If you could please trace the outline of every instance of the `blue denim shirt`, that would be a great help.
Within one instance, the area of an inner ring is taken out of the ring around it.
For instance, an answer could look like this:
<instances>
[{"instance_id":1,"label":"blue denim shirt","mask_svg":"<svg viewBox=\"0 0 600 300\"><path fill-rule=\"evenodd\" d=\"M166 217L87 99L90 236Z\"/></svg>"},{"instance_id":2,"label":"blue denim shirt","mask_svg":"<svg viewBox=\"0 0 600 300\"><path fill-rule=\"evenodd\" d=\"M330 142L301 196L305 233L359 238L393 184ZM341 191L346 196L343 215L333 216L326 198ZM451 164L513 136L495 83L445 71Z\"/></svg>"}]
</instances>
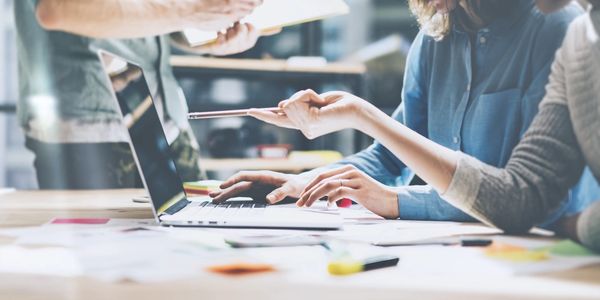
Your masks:
<instances>
[{"instance_id":1,"label":"blue denim shirt","mask_svg":"<svg viewBox=\"0 0 600 300\"><path fill-rule=\"evenodd\" d=\"M500 167L505 166L513 150L537 113L537 107L544 94L555 52L561 45L569 23L583 11L580 6L574 3L553 14L545 15L538 11L533 1L519 1L519 7L511 16L494 22L471 36L456 26L442 41L436 41L420 32L416 38L409 53L405 72L402 105L393 113L394 118L424 136L448 148L465 152L488 164ZM470 221L474 219L441 199L437 192L430 186L404 186L398 194L400 218L408 219ZM415 175L387 149L376 141L372 146L334 165L352 164L377 180L387 185L400 186L408 184ZM574 206L565 204L555 215L560 215ZM555 220L558 216L550 216L548 220ZM572 193L574 200L578 196Z\"/></svg>"}]
</instances>

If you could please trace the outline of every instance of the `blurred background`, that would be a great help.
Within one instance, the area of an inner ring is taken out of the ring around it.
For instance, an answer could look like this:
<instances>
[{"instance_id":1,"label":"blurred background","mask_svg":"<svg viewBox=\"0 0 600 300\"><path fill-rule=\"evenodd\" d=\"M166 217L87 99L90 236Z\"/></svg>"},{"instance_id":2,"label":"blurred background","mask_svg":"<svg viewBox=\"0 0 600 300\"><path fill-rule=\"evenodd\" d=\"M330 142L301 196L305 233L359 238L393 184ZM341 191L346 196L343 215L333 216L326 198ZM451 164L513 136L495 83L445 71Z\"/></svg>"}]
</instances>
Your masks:
<instances>
[{"instance_id":1,"label":"blurred background","mask_svg":"<svg viewBox=\"0 0 600 300\"><path fill-rule=\"evenodd\" d=\"M250 60L249 70L230 69L230 61L210 67L188 67L185 61L175 65L174 69L186 96L191 111L203 111L272 106L300 89L311 88L319 92L334 90L344 90L358 94L390 113L399 104L405 55L418 29L405 1L391 0L347 0L352 12L347 15L302 25L285 28L281 34L261 39L255 49L229 58ZM207 158L206 165L210 176L222 178L236 171L232 163L263 156L280 156L283 150L333 150L345 155L355 152L369 145L371 141L366 137L351 131L343 132L309 142L297 132L273 127L248 118L230 118L228 119L192 121L192 126L201 146L201 156ZM16 120L15 103L18 95L17 80L17 65L12 0L1 0L0 25L0 134L0 186L27 189L37 188L33 166L33 156L24 146L24 135ZM324 57L332 66L322 66L320 62L302 61L294 63L300 67L307 64L313 67L308 71L298 70L287 72L266 72L252 63L253 59L264 59L277 62L296 56ZM301 162L286 170L299 172L304 168ZM173 49L175 60L186 53ZM264 164L257 165L250 163L246 168L270 167ZM335 154L327 152L328 160L335 159ZM309 162L305 168L313 166Z\"/></svg>"}]
</instances>

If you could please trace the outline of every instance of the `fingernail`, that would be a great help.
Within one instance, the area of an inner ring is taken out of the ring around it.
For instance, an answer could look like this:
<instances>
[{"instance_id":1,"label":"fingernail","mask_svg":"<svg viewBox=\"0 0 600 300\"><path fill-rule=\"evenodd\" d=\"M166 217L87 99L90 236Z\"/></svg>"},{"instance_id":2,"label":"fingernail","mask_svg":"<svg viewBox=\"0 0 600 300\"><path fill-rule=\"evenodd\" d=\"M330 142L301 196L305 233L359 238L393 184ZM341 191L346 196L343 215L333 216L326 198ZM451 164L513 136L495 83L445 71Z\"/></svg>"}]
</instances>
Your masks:
<instances>
[{"instance_id":1,"label":"fingernail","mask_svg":"<svg viewBox=\"0 0 600 300\"><path fill-rule=\"evenodd\" d=\"M271 194L268 194L266 198L269 203L273 203L275 200L275 196Z\"/></svg>"}]
</instances>

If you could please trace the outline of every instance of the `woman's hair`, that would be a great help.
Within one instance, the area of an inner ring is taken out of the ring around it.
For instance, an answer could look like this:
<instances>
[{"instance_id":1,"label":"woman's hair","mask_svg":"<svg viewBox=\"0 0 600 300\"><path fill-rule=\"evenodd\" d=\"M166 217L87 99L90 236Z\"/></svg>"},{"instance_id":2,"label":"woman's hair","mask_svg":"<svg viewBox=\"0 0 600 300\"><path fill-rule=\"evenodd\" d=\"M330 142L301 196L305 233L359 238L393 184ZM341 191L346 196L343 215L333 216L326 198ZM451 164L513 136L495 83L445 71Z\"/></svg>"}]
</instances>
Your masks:
<instances>
[{"instance_id":1,"label":"woman's hair","mask_svg":"<svg viewBox=\"0 0 600 300\"><path fill-rule=\"evenodd\" d=\"M519 0L457 0L456 8L449 13L438 13L435 7L430 4L430 0L408 0L409 6L412 12L416 17L421 28L426 34L431 36L436 40L441 40L450 32L454 23L460 26L465 30L470 32L477 31L476 27L471 20L470 16L480 19L484 24L488 24L498 18L507 16L514 10ZM463 6L467 7L468 12Z\"/></svg>"}]
</instances>

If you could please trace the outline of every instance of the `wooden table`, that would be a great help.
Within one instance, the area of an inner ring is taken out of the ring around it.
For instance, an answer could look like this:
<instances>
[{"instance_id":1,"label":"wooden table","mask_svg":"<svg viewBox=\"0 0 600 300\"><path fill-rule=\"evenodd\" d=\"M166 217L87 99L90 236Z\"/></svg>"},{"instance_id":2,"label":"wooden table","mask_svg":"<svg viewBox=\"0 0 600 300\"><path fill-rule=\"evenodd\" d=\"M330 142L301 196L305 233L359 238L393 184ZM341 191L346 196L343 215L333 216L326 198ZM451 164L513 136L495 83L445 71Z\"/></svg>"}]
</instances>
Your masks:
<instances>
[{"instance_id":1,"label":"wooden table","mask_svg":"<svg viewBox=\"0 0 600 300\"><path fill-rule=\"evenodd\" d=\"M389 283L380 285L364 284L348 277L325 283L296 284L279 280L278 275L262 275L234 279L217 276L201 279L152 284L124 283L106 283L87 278L69 279L43 276L0 274L0 300L35 299L402 299L502 299L509 297L516 299L550 299L554 297L570 299L600 298L600 266L592 266L577 270L540 276L523 276L498 279L484 278L465 280L454 277L411 278L410 273L404 278L389 278ZM132 203L131 198L143 194L142 190L118 190L114 191L52 191L17 192L0 195L0 228L40 225L55 217L151 218L152 214L149 205ZM0 244L10 243L12 239L2 238ZM386 274L374 272L373 276Z\"/></svg>"}]
</instances>

